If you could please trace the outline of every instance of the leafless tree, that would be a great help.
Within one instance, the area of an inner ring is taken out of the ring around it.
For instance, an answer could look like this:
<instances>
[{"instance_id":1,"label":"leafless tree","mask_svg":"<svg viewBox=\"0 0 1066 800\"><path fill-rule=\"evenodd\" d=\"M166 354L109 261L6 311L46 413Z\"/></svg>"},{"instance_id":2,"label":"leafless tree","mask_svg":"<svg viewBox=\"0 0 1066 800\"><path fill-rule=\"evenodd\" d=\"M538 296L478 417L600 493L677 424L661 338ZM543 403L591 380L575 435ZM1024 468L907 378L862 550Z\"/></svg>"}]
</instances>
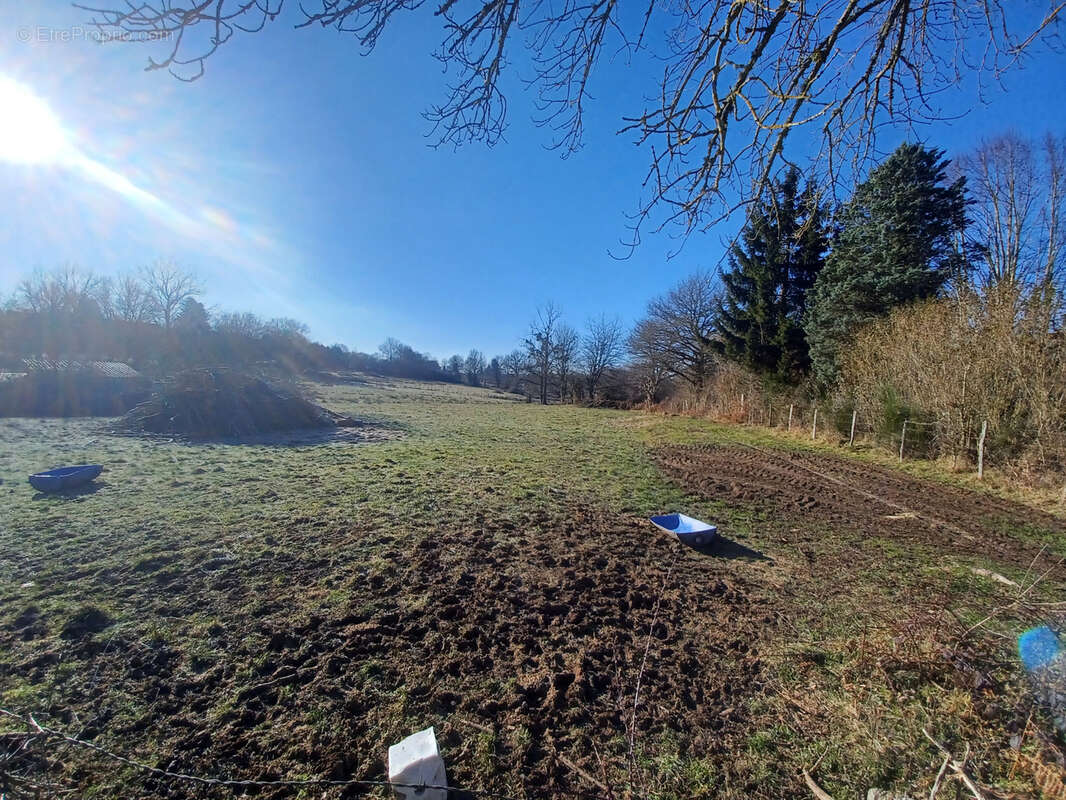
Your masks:
<instances>
[{"instance_id":1,"label":"leafless tree","mask_svg":"<svg viewBox=\"0 0 1066 800\"><path fill-rule=\"evenodd\" d=\"M200 295L201 289L195 277L190 273L183 270L171 261L159 260L144 270L143 280L153 311L166 330L170 329L177 312L186 299Z\"/></svg>"},{"instance_id":2,"label":"leafless tree","mask_svg":"<svg viewBox=\"0 0 1066 800\"><path fill-rule=\"evenodd\" d=\"M151 319L152 311L152 304L144 284L134 274L126 274L119 277L114 284L112 304L116 318L129 322L140 323L147 322Z\"/></svg>"},{"instance_id":3,"label":"leafless tree","mask_svg":"<svg viewBox=\"0 0 1066 800\"><path fill-rule=\"evenodd\" d=\"M608 318L605 314L588 321L586 333L582 341L581 350L581 361L585 374L589 400L594 401L596 397L596 390L606 370L617 365L624 354L624 336L621 320L617 317Z\"/></svg>"},{"instance_id":4,"label":"leafless tree","mask_svg":"<svg viewBox=\"0 0 1066 800\"><path fill-rule=\"evenodd\" d=\"M464 364L464 370L469 384L473 386L479 386L485 369L485 359L482 353L476 349L471 349L466 358Z\"/></svg>"},{"instance_id":5,"label":"leafless tree","mask_svg":"<svg viewBox=\"0 0 1066 800\"><path fill-rule=\"evenodd\" d=\"M529 368L529 363L527 353L521 350L517 349L504 356L501 360L501 367L507 379L507 388L510 390L515 390L521 387L525 376Z\"/></svg>"},{"instance_id":6,"label":"leafless tree","mask_svg":"<svg viewBox=\"0 0 1066 800\"><path fill-rule=\"evenodd\" d=\"M240 337L255 338L262 336L265 330L265 323L256 315L249 312L225 312L215 316L214 327L218 331Z\"/></svg>"},{"instance_id":7,"label":"leafless tree","mask_svg":"<svg viewBox=\"0 0 1066 800\"><path fill-rule=\"evenodd\" d=\"M118 317L115 306L115 282L113 278L105 275L100 277L93 295L100 316L107 320L113 320Z\"/></svg>"},{"instance_id":8,"label":"leafless tree","mask_svg":"<svg viewBox=\"0 0 1066 800\"><path fill-rule=\"evenodd\" d=\"M875 154L877 131L887 123L910 126L938 118L934 95L964 85L963 75L978 73L981 93L1040 43L1056 47L1065 3L1043 0L1040 10L989 0L717 0L668 4L645 0L641 14L614 0L554 4L530 0L443 0L434 11L445 27L438 56L453 79L447 98L426 113L439 143L457 145L474 140L497 143L506 126L506 98L500 86L508 65L529 63L527 82L539 93L540 122L554 130L554 144L567 152L580 148L589 89L597 67L625 69L632 59L615 57L619 50L664 64L658 88L647 105L624 119L622 130L650 146L651 161L637 227L657 207L664 207L665 222L678 222L687 230L709 226L727 214L761 197L781 165L794 162L785 146L795 130L812 143L811 162L823 165L826 179L835 181L845 166L857 167ZM148 0L101 7L82 6L93 24L115 41L155 39L163 57L149 60L148 70L166 69L187 81L203 75L204 61L237 32L257 32L282 13L283 0L194 0L178 6L170 0ZM296 27L323 26L354 35L363 52L371 50L396 13L422 8L422 0L308 0Z\"/></svg>"},{"instance_id":9,"label":"leafless tree","mask_svg":"<svg viewBox=\"0 0 1066 800\"><path fill-rule=\"evenodd\" d=\"M71 314L82 314L88 311L100 312L97 297L102 288L101 279L90 271L84 271L74 265L69 264L49 272L37 270L28 278L18 284L17 295L21 305L34 312L46 314L66 313Z\"/></svg>"},{"instance_id":10,"label":"leafless tree","mask_svg":"<svg viewBox=\"0 0 1066 800\"><path fill-rule=\"evenodd\" d=\"M264 323L264 334L276 336L288 339L301 340L306 339L310 329L308 325L296 319L285 317L273 318Z\"/></svg>"},{"instance_id":11,"label":"leafless tree","mask_svg":"<svg viewBox=\"0 0 1066 800\"><path fill-rule=\"evenodd\" d=\"M1066 219L1063 219L1063 207L1066 202L1066 136L1053 136L1049 134L1044 138L1043 149L1045 167L1046 197L1041 213L1041 222L1047 240L1042 281L1045 290L1049 295L1054 288L1061 292L1066 266L1063 262L1066 258Z\"/></svg>"},{"instance_id":12,"label":"leafless tree","mask_svg":"<svg viewBox=\"0 0 1066 800\"><path fill-rule=\"evenodd\" d=\"M699 272L682 281L666 295L652 300L649 304L646 317L638 323L629 340L629 347L638 362L659 365L686 382L697 392L701 392L713 371L715 362L714 349L716 318L720 288L716 275L708 272Z\"/></svg>"},{"instance_id":13,"label":"leafless tree","mask_svg":"<svg viewBox=\"0 0 1066 800\"><path fill-rule=\"evenodd\" d=\"M1063 271L1063 247L1066 228L1060 215L1066 188L1066 138L1049 136L1041 143L1035 144L1016 133L1009 133L984 142L971 154L960 160L960 168L966 174L973 203L970 209L971 235L982 250L984 265L980 278L987 287L1002 287L1019 291L1029 288L1051 290L1060 284Z\"/></svg>"},{"instance_id":14,"label":"leafless tree","mask_svg":"<svg viewBox=\"0 0 1066 800\"><path fill-rule=\"evenodd\" d=\"M536 311L536 315L530 326L529 335L524 339L529 364L539 383L539 396L541 404L547 404L551 379L555 362L557 339L557 331L561 323L561 314L554 304L549 303Z\"/></svg>"},{"instance_id":15,"label":"leafless tree","mask_svg":"<svg viewBox=\"0 0 1066 800\"><path fill-rule=\"evenodd\" d=\"M645 357L638 360L631 365L629 370L639 389L644 404L648 406L660 399L659 395L663 387L667 382L668 376L670 371L664 362L656 358Z\"/></svg>"},{"instance_id":16,"label":"leafless tree","mask_svg":"<svg viewBox=\"0 0 1066 800\"><path fill-rule=\"evenodd\" d=\"M556 330L554 348L554 360L558 382L560 399L561 403L566 401L568 397L573 398L573 392L571 388L572 372L579 353L580 343L580 335L570 326L564 323L558 326Z\"/></svg>"},{"instance_id":17,"label":"leafless tree","mask_svg":"<svg viewBox=\"0 0 1066 800\"><path fill-rule=\"evenodd\" d=\"M382 358L391 361L400 358L407 346L394 337L387 337L383 343L379 347L379 352Z\"/></svg>"}]
</instances>

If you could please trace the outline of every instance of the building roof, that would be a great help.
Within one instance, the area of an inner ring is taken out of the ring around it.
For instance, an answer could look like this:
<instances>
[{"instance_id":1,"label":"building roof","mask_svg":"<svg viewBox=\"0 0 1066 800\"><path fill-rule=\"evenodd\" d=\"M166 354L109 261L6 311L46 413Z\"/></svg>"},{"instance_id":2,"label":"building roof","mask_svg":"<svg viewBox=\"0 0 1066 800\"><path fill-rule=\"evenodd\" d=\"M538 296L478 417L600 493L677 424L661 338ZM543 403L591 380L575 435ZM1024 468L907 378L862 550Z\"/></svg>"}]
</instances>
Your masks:
<instances>
[{"instance_id":1,"label":"building roof","mask_svg":"<svg viewBox=\"0 0 1066 800\"><path fill-rule=\"evenodd\" d=\"M127 364L121 362L107 361L86 361L39 359L26 358L21 360L28 371L35 372L49 371L60 372L89 372L103 377L116 378L135 378L140 377L139 373Z\"/></svg>"}]
</instances>

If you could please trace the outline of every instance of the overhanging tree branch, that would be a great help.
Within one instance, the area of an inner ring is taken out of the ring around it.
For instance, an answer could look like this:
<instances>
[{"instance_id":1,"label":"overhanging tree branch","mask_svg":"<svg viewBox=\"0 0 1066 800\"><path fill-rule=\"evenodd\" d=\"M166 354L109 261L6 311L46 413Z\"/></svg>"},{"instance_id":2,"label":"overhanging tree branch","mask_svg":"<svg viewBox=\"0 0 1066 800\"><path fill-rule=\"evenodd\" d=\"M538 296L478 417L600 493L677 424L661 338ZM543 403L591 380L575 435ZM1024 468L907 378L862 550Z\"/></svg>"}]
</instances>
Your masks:
<instances>
[{"instance_id":1,"label":"overhanging tree branch","mask_svg":"<svg viewBox=\"0 0 1066 800\"><path fill-rule=\"evenodd\" d=\"M963 75L973 72L998 80L1040 42L1057 50L1065 3L1047 0L1034 18L995 0L684 0L672 5L651 0L634 14L614 0L441 0L434 13L443 21L444 35L437 56L453 78L446 99L425 112L437 144L499 143L507 125L507 100L500 81L514 62L529 73L526 83L538 93L539 123L553 129L553 145L567 154L582 146L586 105L597 69L619 68L603 54L615 45L631 54L648 51L665 62L656 95L643 110L624 118L621 129L649 147L651 159L634 224L634 243L643 225L677 225L685 232L704 229L763 197L782 167L797 163L785 151L795 129L809 134L811 161L819 166L821 183L830 186L859 171L875 152L877 133L883 125L917 126L943 117L933 101L939 93L957 89ZM284 0L201 0L185 7L171 0L154 0L113 9L78 6L91 12L91 24L114 38L165 38L163 58L149 61L148 69L166 69L186 80L199 78L209 57L238 32L253 32L279 17ZM315 24L352 34L368 52L398 12L419 10L426 0L306 0L297 28Z\"/></svg>"}]
</instances>

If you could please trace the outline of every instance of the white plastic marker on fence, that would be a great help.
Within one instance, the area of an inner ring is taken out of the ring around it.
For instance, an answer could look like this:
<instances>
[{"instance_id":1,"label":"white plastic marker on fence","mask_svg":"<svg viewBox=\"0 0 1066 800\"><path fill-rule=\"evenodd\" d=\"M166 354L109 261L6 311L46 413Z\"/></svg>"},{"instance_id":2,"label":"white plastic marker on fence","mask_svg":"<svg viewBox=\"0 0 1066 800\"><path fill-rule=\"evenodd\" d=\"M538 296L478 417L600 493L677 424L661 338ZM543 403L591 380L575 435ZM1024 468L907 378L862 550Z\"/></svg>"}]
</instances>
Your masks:
<instances>
[{"instance_id":1,"label":"white plastic marker on fence","mask_svg":"<svg viewBox=\"0 0 1066 800\"><path fill-rule=\"evenodd\" d=\"M447 800L447 782L444 762L439 753L433 726L409 736L400 742L388 748L388 771L390 783L397 784L392 787L397 797L406 800Z\"/></svg>"},{"instance_id":2,"label":"white plastic marker on fence","mask_svg":"<svg viewBox=\"0 0 1066 800\"><path fill-rule=\"evenodd\" d=\"M982 427L978 442L978 478L983 479L984 443L987 430L987 420L983 420Z\"/></svg>"},{"instance_id":3,"label":"white plastic marker on fence","mask_svg":"<svg viewBox=\"0 0 1066 800\"><path fill-rule=\"evenodd\" d=\"M812 427L812 435L811 433L812 442L816 437L817 422L818 414L818 410L816 407L814 410L814 415Z\"/></svg>"},{"instance_id":4,"label":"white plastic marker on fence","mask_svg":"<svg viewBox=\"0 0 1066 800\"><path fill-rule=\"evenodd\" d=\"M851 423L851 427L849 441L849 446L850 448L853 444L855 432L856 421L857 411L853 410L852 418Z\"/></svg>"},{"instance_id":5,"label":"white plastic marker on fence","mask_svg":"<svg viewBox=\"0 0 1066 800\"><path fill-rule=\"evenodd\" d=\"M908 420L904 420L901 436L901 441L899 455L899 462L902 463L904 451L905 439L906 431Z\"/></svg>"},{"instance_id":6,"label":"white plastic marker on fence","mask_svg":"<svg viewBox=\"0 0 1066 800\"><path fill-rule=\"evenodd\" d=\"M791 431L794 405L790 404L789 408L788 425L788 431Z\"/></svg>"}]
</instances>

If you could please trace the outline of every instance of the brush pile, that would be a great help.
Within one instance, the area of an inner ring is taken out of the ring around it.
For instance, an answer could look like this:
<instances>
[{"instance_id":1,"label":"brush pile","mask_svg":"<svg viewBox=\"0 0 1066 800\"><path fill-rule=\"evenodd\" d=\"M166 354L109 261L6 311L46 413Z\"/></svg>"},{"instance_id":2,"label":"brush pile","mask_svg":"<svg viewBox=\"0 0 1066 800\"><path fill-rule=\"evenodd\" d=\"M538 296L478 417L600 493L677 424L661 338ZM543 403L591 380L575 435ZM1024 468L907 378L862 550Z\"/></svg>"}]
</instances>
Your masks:
<instances>
[{"instance_id":1,"label":"brush pile","mask_svg":"<svg viewBox=\"0 0 1066 800\"><path fill-rule=\"evenodd\" d=\"M166 381L150 398L131 409L115 425L117 431L127 433L165 434L196 438L234 438L284 431L355 426L356 422L310 402L294 389L285 389L253 376L221 369L197 369L179 373Z\"/></svg>"}]
</instances>

